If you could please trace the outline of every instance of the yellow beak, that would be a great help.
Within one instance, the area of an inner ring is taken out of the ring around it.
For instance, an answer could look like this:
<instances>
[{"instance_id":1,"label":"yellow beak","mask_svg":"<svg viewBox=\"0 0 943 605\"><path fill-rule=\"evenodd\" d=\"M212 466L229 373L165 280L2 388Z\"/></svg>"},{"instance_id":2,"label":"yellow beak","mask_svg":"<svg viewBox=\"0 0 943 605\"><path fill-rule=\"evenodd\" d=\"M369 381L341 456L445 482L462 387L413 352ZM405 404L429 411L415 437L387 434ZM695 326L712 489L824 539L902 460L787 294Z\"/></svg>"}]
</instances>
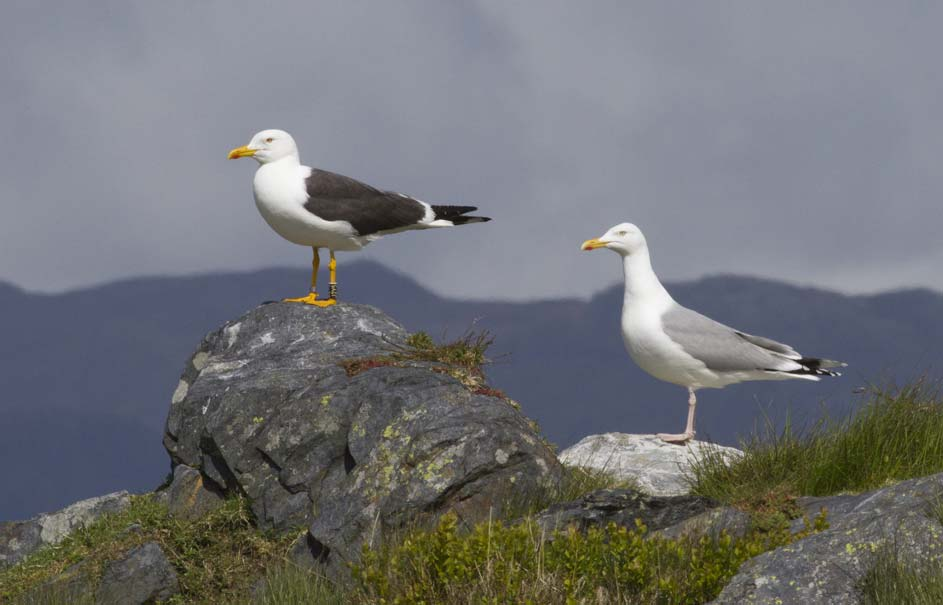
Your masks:
<instances>
[{"instance_id":1,"label":"yellow beak","mask_svg":"<svg viewBox=\"0 0 943 605\"><path fill-rule=\"evenodd\" d=\"M247 146L243 146L234 149L230 151L228 155L228 159L236 159L244 157L249 157L253 156L256 152L256 150L251 149Z\"/></svg>"},{"instance_id":2,"label":"yellow beak","mask_svg":"<svg viewBox=\"0 0 943 605\"><path fill-rule=\"evenodd\" d=\"M581 250L586 251L590 251L599 248L605 247L609 243L596 239L591 239L584 242L581 246Z\"/></svg>"}]
</instances>

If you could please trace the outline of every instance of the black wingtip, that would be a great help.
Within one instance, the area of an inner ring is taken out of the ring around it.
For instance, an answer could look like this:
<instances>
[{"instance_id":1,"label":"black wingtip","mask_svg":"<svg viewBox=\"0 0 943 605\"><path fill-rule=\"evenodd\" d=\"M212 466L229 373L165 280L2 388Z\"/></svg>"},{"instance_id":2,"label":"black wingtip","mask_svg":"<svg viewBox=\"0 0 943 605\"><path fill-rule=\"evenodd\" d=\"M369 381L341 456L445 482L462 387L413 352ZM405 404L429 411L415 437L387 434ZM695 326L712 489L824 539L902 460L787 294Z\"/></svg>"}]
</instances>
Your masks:
<instances>
[{"instance_id":1,"label":"black wingtip","mask_svg":"<svg viewBox=\"0 0 943 605\"><path fill-rule=\"evenodd\" d=\"M833 360L807 357L804 357L794 361L804 366L800 369L788 372L789 374L804 375L829 376L834 377L841 376L841 373L834 371L828 368L843 367L847 367L846 363Z\"/></svg>"},{"instance_id":2,"label":"black wingtip","mask_svg":"<svg viewBox=\"0 0 943 605\"><path fill-rule=\"evenodd\" d=\"M467 216L455 216L445 220L449 220L455 225L461 225L465 224L474 223L487 222L492 219L489 217Z\"/></svg>"}]
</instances>

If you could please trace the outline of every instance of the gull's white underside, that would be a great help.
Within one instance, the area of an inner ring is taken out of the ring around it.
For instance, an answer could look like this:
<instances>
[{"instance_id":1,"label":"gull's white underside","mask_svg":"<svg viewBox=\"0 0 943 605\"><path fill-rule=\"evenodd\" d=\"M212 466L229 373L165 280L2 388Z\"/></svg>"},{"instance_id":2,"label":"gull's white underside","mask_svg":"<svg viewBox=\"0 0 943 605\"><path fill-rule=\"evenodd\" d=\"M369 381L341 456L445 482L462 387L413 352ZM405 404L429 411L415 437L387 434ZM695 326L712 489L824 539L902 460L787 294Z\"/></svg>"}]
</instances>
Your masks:
<instances>
[{"instance_id":1,"label":"gull's white underside","mask_svg":"<svg viewBox=\"0 0 943 605\"><path fill-rule=\"evenodd\" d=\"M801 369L801 365L784 355L769 353L769 370L750 369L725 371L711 369L704 361L690 354L685 348L685 342L674 341L665 328L664 322L671 319L669 312L679 306L664 288L653 271L647 252L624 257L626 289L621 319L621 330L626 349L635 363L649 374L664 381L692 388L720 388L730 384L754 380L780 380L789 379L820 380L817 376L806 374L790 374L786 372ZM703 322L703 332L708 335L718 325L707 318L692 313L691 324L684 326L687 333L696 335L701 327L697 322ZM743 351L738 348L724 349L724 342L718 342L714 355L729 360L734 367ZM747 368L752 360L744 359L743 367ZM745 342L746 347L756 346Z\"/></svg>"},{"instance_id":2,"label":"gull's white underside","mask_svg":"<svg viewBox=\"0 0 943 605\"><path fill-rule=\"evenodd\" d=\"M272 229L285 239L299 245L326 248L338 251L356 251L384 235L409 230L453 226L452 221L436 220L429 204L416 200L425 206L426 213L421 222L415 225L380 232L365 236L359 236L348 221L325 221L303 208L308 199L305 180L311 175L311 168L299 164L295 158L286 158L277 161L264 164L258 168L253 181L254 196L259 212Z\"/></svg>"}]
</instances>

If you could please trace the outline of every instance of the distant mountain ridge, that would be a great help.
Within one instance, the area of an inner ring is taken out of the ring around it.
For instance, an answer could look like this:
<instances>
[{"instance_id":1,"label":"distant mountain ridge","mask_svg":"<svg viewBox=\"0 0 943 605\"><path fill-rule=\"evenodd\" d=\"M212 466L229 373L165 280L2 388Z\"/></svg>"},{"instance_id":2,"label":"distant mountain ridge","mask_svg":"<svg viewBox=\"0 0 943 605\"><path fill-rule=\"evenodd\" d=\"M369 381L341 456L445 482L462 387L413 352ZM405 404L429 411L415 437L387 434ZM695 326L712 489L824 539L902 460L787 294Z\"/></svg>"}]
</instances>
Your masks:
<instances>
[{"instance_id":1,"label":"distant mountain ridge","mask_svg":"<svg viewBox=\"0 0 943 605\"><path fill-rule=\"evenodd\" d=\"M168 470L160 438L171 395L184 362L206 332L262 302L300 293L307 279L306 270L271 269L245 273L133 279L55 295L29 293L0 282L0 415L0 454L7 471L0 497L0 519L21 518L83 498L119 489L144 490L159 483ZM624 350L618 328L622 284L606 289L587 301L567 299L526 302L457 301L438 297L407 277L370 261L344 265L341 297L378 306L412 330L425 329L435 337L459 337L467 328L487 329L496 335L490 380L520 402L553 442L565 447L586 434L614 431L640 433L681 429L687 401L682 388L655 381L634 366ZM854 403L853 388L890 379L902 382L925 373L943 375L943 295L923 288L855 297L756 278L721 275L666 286L678 301L737 328L787 342L806 354L839 359L850 363L844 377L822 382L754 383L701 392L698 421L699 437L732 444L768 414L780 419L787 409L798 419L818 417L822 405L836 413Z\"/></svg>"}]
</instances>

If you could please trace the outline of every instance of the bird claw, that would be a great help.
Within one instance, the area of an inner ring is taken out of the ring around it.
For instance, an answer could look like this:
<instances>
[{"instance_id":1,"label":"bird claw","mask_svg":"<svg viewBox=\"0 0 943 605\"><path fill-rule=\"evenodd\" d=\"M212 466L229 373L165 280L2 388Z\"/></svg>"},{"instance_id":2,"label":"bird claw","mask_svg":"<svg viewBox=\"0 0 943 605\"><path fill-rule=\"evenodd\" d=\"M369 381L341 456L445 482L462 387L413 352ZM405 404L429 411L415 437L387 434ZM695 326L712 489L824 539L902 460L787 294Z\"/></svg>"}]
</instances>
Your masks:
<instances>
[{"instance_id":1,"label":"bird claw","mask_svg":"<svg viewBox=\"0 0 943 605\"><path fill-rule=\"evenodd\" d=\"M295 298L287 298L283 299L283 302L294 303L301 303L321 307L326 307L335 305L338 301L334 298L330 298L325 300L317 300L317 294L313 292L303 297Z\"/></svg>"}]
</instances>

